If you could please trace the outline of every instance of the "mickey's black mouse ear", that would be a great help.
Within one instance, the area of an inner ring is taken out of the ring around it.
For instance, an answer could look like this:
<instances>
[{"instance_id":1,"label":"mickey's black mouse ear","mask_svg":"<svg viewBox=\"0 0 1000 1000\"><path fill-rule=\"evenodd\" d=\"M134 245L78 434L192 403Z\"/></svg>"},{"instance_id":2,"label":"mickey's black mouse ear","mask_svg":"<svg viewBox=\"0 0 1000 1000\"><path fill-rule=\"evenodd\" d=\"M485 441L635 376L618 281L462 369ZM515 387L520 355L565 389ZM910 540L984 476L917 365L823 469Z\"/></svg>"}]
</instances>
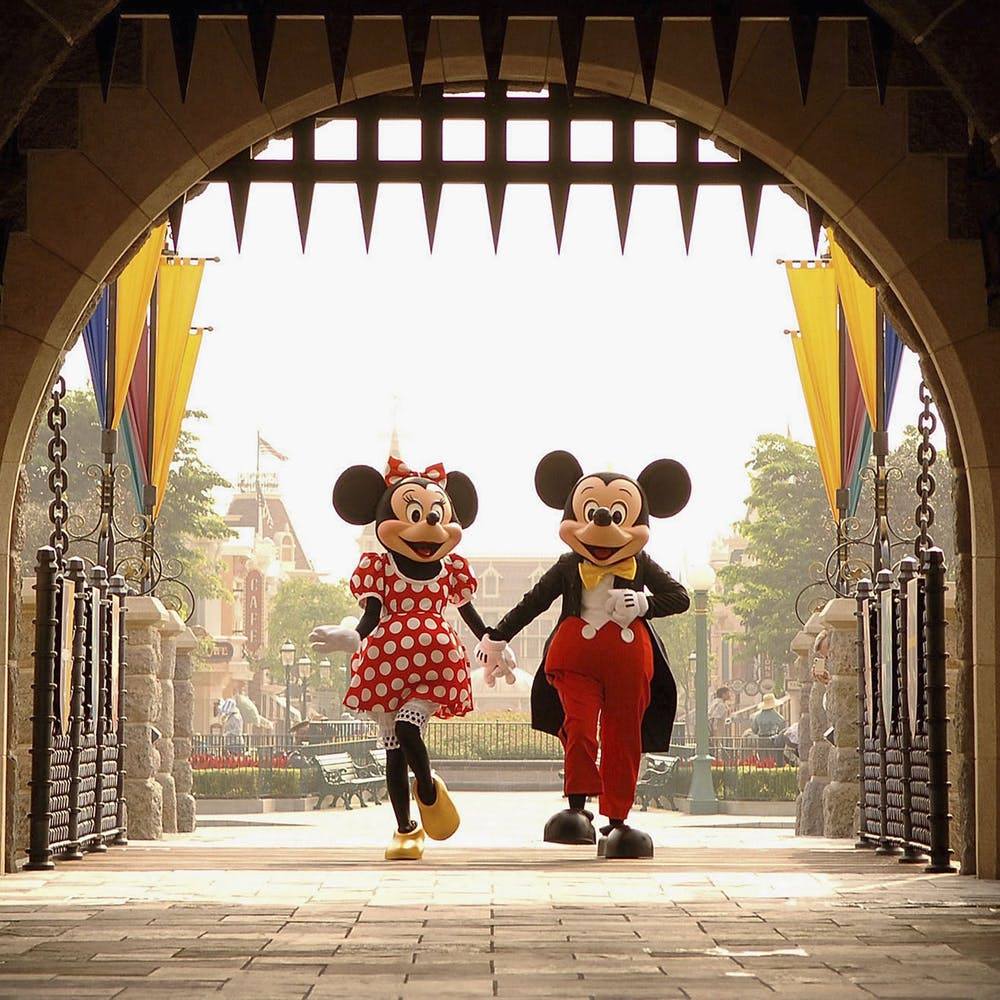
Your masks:
<instances>
[{"instance_id":1,"label":"mickey's black mouse ear","mask_svg":"<svg viewBox=\"0 0 1000 1000\"><path fill-rule=\"evenodd\" d=\"M638 476L637 481L646 496L649 512L653 517L666 518L674 516L684 509L690 498L692 485L688 472L678 461L661 459L649 464Z\"/></svg>"},{"instance_id":2,"label":"mickey's black mouse ear","mask_svg":"<svg viewBox=\"0 0 1000 1000\"><path fill-rule=\"evenodd\" d=\"M537 494L546 505L555 509L562 510L574 486L583 476L582 469L577 459L568 451L552 451L539 461L535 475L535 486Z\"/></svg>"},{"instance_id":3,"label":"mickey's black mouse ear","mask_svg":"<svg viewBox=\"0 0 1000 1000\"><path fill-rule=\"evenodd\" d=\"M345 470L338 478L333 490L333 506L341 518L351 524L364 525L371 523L375 520L377 506L387 488L384 476L371 466L357 465Z\"/></svg>"}]
</instances>

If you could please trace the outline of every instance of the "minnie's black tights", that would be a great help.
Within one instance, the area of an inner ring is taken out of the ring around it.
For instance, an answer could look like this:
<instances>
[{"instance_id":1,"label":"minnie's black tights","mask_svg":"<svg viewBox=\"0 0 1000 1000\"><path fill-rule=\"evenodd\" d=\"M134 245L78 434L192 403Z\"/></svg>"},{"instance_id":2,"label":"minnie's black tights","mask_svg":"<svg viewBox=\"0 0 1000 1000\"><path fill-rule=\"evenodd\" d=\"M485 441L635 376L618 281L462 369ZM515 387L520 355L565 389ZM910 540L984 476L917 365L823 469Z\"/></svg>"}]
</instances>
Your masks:
<instances>
[{"instance_id":1,"label":"minnie's black tights","mask_svg":"<svg viewBox=\"0 0 1000 1000\"><path fill-rule=\"evenodd\" d=\"M414 774L420 799L426 806L436 801L436 790L433 781L429 756L419 727L407 722L398 722L395 726L395 734L401 746L386 751L386 784L388 793L397 821L399 832L408 832L411 828L410 793L408 778L408 769Z\"/></svg>"}]
</instances>

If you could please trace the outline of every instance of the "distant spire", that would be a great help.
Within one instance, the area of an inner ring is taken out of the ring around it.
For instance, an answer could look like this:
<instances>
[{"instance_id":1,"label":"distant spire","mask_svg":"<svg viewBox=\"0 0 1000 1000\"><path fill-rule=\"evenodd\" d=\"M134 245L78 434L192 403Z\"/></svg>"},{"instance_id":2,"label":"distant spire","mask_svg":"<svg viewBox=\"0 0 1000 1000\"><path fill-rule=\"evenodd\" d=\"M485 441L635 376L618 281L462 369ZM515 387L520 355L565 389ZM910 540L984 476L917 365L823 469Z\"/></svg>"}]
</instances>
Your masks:
<instances>
[{"instance_id":1,"label":"distant spire","mask_svg":"<svg viewBox=\"0 0 1000 1000\"><path fill-rule=\"evenodd\" d=\"M389 455L394 458L401 459L401 452L399 440L398 428L394 422L391 434L389 449Z\"/></svg>"}]
</instances>

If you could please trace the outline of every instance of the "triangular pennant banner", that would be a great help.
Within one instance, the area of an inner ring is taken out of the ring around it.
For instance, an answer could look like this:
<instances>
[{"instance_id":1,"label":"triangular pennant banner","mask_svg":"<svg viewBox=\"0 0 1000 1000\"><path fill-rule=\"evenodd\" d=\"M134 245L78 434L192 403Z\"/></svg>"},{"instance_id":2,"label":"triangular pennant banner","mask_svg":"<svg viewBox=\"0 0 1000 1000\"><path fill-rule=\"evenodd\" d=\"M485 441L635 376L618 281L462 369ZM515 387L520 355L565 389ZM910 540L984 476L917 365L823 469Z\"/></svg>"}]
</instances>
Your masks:
<instances>
[{"instance_id":1,"label":"triangular pennant banner","mask_svg":"<svg viewBox=\"0 0 1000 1000\"><path fill-rule=\"evenodd\" d=\"M310 181L298 181L293 184L293 193L300 237L302 251L305 252L314 192L314 183Z\"/></svg>"},{"instance_id":2,"label":"triangular pennant banner","mask_svg":"<svg viewBox=\"0 0 1000 1000\"><path fill-rule=\"evenodd\" d=\"M677 191L685 250L689 254L693 229L693 225L698 194L698 186L694 184L683 184L677 184Z\"/></svg>"},{"instance_id":3,"label":"triangular pennant banner","mask_svg":"<svg viewBox=\"0 0 1000 1000\"><path fill-rule=\"evenodd\" d=\"M748 180L741 185L741 193L745 217L750 254L753 254L760 210L762 187L759 183Z\"/></svg>"},{"instance_id":4,"label":"triangular pennant banner","mask_svg":"<svg viewBox=\"0 0 1000 1000\"><path fill-rule=\"evenodd\" d=\"M613 194L621 251L624 254L627 237L629 221L634 191L634 186L630 183L621 183L613 185Z\"/></svg>"}]
</instances>

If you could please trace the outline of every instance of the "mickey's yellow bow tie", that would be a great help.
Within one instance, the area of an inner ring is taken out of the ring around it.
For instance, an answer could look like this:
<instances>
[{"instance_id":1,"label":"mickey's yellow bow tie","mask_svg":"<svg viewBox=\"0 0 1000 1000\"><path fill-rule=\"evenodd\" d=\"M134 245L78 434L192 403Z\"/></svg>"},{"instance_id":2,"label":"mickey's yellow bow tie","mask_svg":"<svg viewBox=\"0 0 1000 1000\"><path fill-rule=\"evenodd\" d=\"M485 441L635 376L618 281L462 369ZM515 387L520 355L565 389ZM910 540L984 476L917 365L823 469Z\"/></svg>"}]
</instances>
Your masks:
<instances>
[{"instance_id":1,"label":"mickey's yellow bow tie","mask_svg":"<svg viewBox=\"0 0 1000 1000\"><path fill-rule=\"evenodd\" d=\"M596 565L585 560L579 563L579 571L584 587L589 590L597 586L604 576L609 575L630 580L635 578L637 570L637 564L634 556L614 564L605 566Z\"/></svg>"}]
</instances>

